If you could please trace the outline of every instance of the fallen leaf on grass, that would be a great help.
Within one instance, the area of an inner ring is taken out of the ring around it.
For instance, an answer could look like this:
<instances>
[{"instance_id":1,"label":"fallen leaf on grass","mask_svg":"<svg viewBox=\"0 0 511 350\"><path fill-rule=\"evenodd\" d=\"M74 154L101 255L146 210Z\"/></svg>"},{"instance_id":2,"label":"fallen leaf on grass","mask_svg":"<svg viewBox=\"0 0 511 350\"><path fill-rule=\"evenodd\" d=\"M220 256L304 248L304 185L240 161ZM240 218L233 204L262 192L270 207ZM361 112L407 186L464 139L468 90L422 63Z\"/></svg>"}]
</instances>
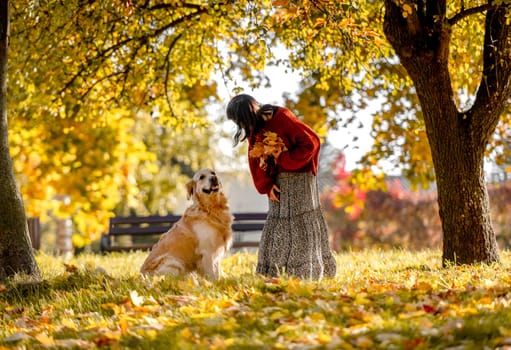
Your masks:
<instances>
[{"instance_id":1,"label":"fallen leaf on grass","mask_svg":"<svg viewBox=\"0 0 511 350\"><path fill-rule=\"evenodd\" d=\"M317 341L322 344L324 345L328 344L332 341L332 337L330 335L323 332L320 332L317 336Z\"/></svg>"},{"instance_id":2,"label":"fallen leaf on grass","mask_svg":"<svg viewBox=\"0 0 511 350\"><path fill-rule=\"evenodd\" d=\"M62 324L60 325L66 328L70 329L74 331L76 331L78 330L76 325L73 320L67 318L63 318L60 323Z\"/></svg>"},{"instance_id":3,"label":"fallen leaf on grass","mask_svg":"<svg viewBox=\"0 0 511 350\"><path fill-rule=\"evenodd\" d=\"M94 339L94 343L99 347L105 346L114 344L118 342L120 338L120 334L121 333L108 331L99 335L99 336Z\"/></svg>"},{"instance_id":4,"label":"fallen leaf on grass","mask_svg":"<svg viewBox=\"0 0 511 350\"><path fill-rule=\"evenodd\" d=\"M34 336L34 338L38 340L41 344L46 345L55 345L55 340L50 336L46 333L42 332L44 333L40 333Z\"/></svg>"},{"instance_id":5,"label":"fallen leaf on grass","mask_svg":"<svg viewBox=\"0 0 511 350\"><path fill-rule=\"evenodd\" d=\"M292 295L303 297L307 297L305 298L311 297L313 293L311 285L297 279L290 279L287 284L285 288L286 292Z\"/></svg>"},{"instance_id":6,"label":"fallen leaf on grass","mask_svg":"<svg viewBox=\"0 0 511 350\"><path fill-rule=\"evenodd\" d=\"M74 273L78 271L79 268L77 266L70 264L68 264L64 263L65 271L70 273Z\"/></svg>"},{"instance_id":7,"label":"fallen leaf on grass","mask_svg":"<svg viewBox=\"0 0 511 350\"><path fill-rule=\"evenodd\" d=\"M139 307L143 305L145 301L145 299L142 295L141 297L136 290L132 290L131 292L130 290L130 299L133 305Z\"/></svg>"}]
</instances>

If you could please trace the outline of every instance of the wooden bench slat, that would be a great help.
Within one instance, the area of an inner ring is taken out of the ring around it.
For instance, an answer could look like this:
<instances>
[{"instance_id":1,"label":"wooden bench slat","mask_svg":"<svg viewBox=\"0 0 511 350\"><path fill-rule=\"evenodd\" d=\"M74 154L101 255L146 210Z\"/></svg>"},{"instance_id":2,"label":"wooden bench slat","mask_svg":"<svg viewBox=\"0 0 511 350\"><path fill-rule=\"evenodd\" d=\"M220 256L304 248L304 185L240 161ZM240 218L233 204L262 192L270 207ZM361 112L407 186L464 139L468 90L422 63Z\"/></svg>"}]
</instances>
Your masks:
<instances>
[{"instance_id":1,"label":"wooden bench slat","mask_svg":"<svg viewBox=\"0 0 511 350\"><path fill-rule=\"evenodd\" d=\"M266 220L267 216L267 214L265 213L234 213L233 216L235 217L235 221L238 220Z\"/></svg>"},{"instance_id":2,"label":"wooden bench slat","mask_svg":"<svg viewBox=\"0 0 511 350\"><path fill-rule=\"evenodd\" d=\"M232 226L232 230L235 232L257 231L259 231L263 229L264 225L263 223L240 223L234 222Z\"/></svg>"},{"instance_id":3,"label":"wooden bench slat","mask_svg":"<svg viewBox=\"0 0 511 350\"><path fill-rule=\"evenodd\" d=\"M142 217L138 216L120 217L114 217L110 218L110 225L131 224L143 224L174 223L178 221L182 216L168 215L170 216L152 216Z\"/></svg>"},{"instance_id":4,"label":"wooden bench slat","mask_svg":"<svg viewBox=\"0 0 511 350\"><path fill-rule=\"evenodd\" d=\"M251 241L238 241L233 243L231 247L232 248L236 248L253 247L259 247L259 242Z\"/></svg>"},{"instance_id":5,"label":"wooden bench slat","mask_svg":"<svg viewBox=\"0 0 511 350\"><path fill-rule=\"evenodd\" d=\"M153 244L132 244L134 245L126 246L112 246L104 247L104 251L109 252L119 252L123 251L142 250L149 250L152 248Z\"/></svg>"},{"instance_id":6,"label":"wooden bench slat","mask_svg":"<svg viewBox=\"0 0 511 350\"><path fill-rule=\"evenodd\" d=\"M142 236L147 235L162 234L168 231L171 226L150 226L146 227L116 227L110 230L109 234L114 236L125 235L133 235Z\"/></svg>"}]
</instances>

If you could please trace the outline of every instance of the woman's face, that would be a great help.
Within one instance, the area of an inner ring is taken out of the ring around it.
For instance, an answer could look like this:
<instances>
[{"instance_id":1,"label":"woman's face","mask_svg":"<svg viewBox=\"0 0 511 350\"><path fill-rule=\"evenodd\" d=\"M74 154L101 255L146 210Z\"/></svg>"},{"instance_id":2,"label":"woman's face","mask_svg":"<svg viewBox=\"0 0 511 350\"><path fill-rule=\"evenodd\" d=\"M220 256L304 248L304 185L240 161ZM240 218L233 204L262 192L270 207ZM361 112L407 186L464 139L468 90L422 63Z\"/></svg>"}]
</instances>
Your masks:
<instances>
[{"instance_id":1,"label":"woman's face","mask_svg":"<svg viewBox=\"0 0 511 350\"><path fill-rule=\"evenodd\" d=\"M257 112L259 109L260 108L256 101L252 101L251 104L251 108L254 114L257 113Z\"/></svg>"}]
</instances>

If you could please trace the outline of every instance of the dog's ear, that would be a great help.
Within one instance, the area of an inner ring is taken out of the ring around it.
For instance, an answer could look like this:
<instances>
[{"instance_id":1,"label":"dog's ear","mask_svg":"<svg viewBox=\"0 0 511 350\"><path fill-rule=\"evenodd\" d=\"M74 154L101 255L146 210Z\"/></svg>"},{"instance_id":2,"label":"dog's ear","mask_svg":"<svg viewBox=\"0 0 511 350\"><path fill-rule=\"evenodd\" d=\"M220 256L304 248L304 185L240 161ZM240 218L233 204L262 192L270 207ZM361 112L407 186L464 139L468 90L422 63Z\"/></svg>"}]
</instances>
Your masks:
<instances>
[{"instance_id":1,"label":"dog's ear","mask_svg":"<svg viewBox=\"0 0 511 350\"><path fill-rule=\"evenodd\" d=\"M193 180L190 180L190 181L186 183L187 195L187 199L189 200L193 195L194 190L194 186L195 184Z\"/></svg>"}]
</instances>

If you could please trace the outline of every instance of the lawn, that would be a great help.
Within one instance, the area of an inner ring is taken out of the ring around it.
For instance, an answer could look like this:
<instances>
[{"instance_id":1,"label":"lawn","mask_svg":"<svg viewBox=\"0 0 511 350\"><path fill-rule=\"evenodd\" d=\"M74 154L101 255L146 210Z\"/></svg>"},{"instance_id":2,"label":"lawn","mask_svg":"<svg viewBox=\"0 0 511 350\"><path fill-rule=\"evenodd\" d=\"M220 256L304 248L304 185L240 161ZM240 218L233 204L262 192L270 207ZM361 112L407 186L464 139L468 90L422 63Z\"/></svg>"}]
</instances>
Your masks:
<instances>
[{"instance_id":1,"label":"lawn","mask_svg":"<svg viewBox=\"0 0 511 350\"><path fill-rule=\"evenodd\" d=\"M507 251L501 252L502 265L484 265L442 268L439 251L412 252L367 250L362 252L348 252L337 255L339 270L336 278L318 282L297 280L283 276L271 280L254 274L256 256L247 252L227 256L223 263L224 278L215 283L196 276L143 278L137 272L147 254L141 253L98 255L81 255L69 261L43 254L36 256L43 278L43 282L30 282L20 277L0 286L0 348L119 349L446 349L493 349L511 347L511 278L509 268L511 256Z\"/></svg>"}]
</instances>

